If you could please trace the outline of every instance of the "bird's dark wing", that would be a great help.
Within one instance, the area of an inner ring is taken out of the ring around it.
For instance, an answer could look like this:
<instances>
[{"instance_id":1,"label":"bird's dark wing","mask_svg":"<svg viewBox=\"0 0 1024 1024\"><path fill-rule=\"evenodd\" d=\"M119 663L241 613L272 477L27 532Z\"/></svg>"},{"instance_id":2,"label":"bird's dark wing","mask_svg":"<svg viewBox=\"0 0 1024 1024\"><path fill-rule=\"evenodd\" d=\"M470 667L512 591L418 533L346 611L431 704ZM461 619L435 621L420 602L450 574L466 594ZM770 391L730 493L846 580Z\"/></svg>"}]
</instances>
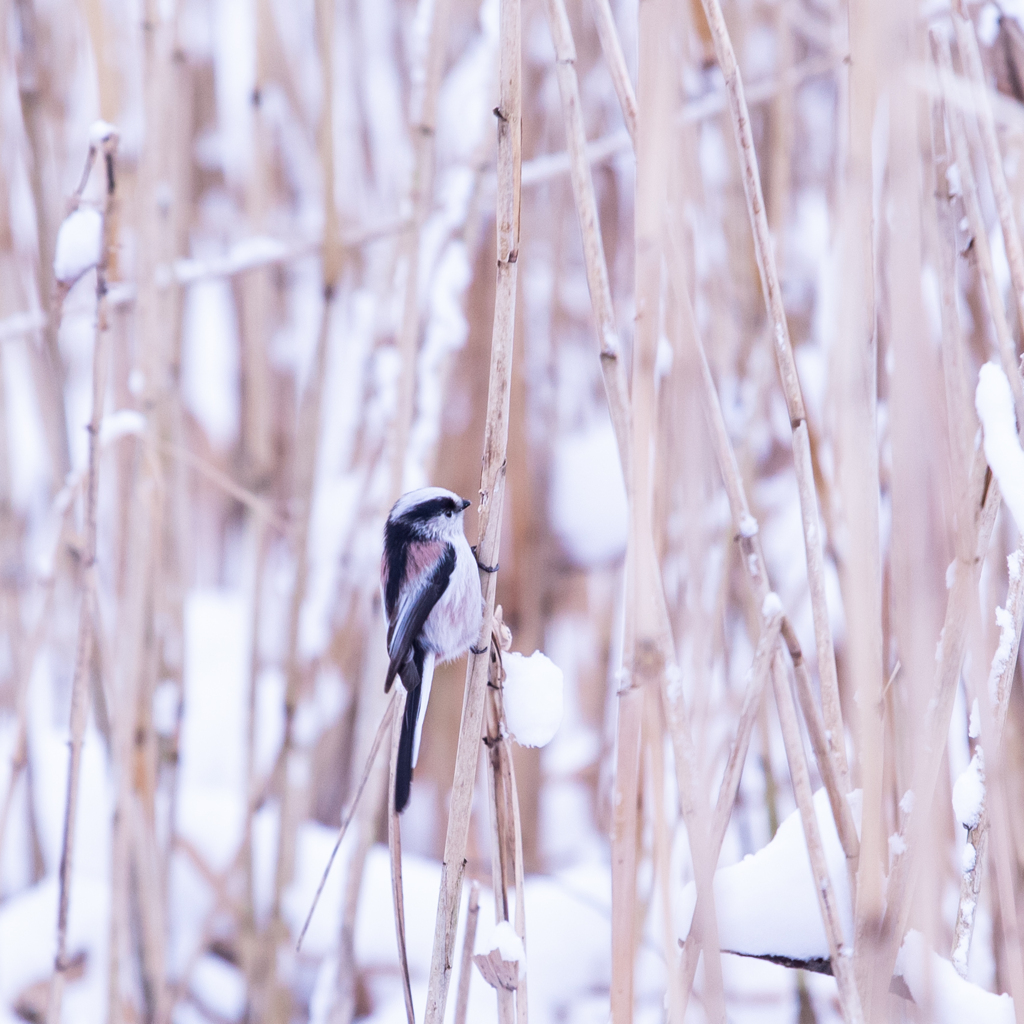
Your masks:
<instances>
[{"instance_id":1,"label":"bird's dark wing","mask_svg":"<svg viewBox=\"0 0 1024 1024\"><path fill-rule=\"evenodd\" d=\"M388 647L390 662L385 684L385 694L389 691L394 679L408 655L414 640L418 637L429 614L446 589L456 563L456 553L453 545L446 544L444 553L434 568L404 602L399 606L396 618L391 622L388 633Z\"/></svg>"}]
</instances>

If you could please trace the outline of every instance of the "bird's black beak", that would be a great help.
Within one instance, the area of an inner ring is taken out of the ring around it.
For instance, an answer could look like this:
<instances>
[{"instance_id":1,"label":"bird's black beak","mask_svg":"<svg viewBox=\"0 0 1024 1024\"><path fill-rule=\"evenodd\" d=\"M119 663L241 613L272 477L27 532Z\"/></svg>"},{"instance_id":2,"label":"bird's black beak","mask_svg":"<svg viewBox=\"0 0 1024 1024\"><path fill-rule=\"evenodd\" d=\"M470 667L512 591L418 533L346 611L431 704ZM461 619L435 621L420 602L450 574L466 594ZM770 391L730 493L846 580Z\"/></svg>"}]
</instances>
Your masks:
<instances>
[{"instance_id":1,"label":"bird's black beak","mask_svg":"<svg viewBox=\"0 0 1024 1024\"><path fill-rule=\"evenodd\" d=\"M473 503L467 499L461 499L462 503L462 509L463 511L467 508Z\"/></svg>"}]
</instances>

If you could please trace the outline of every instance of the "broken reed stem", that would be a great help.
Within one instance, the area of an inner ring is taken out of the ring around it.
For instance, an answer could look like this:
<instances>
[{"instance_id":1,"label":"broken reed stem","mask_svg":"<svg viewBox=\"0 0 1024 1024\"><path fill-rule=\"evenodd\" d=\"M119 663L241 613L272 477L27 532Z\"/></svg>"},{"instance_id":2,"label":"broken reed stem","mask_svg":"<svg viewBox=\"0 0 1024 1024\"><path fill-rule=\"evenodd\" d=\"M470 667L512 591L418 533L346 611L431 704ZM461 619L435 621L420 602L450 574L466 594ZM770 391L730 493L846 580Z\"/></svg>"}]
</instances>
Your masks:
<instances>
[{"instance_id":1,"label":"broken reed stem","mask_svg":"<svg viewBox=\"0 0 1024 1024\"><path fill-rule=\"evenodd\" d=\"M521 160L521 23L520 0L500 0L499 104L496 111L498 139L497 208L497 276L481 478L477 556L483 565L497 566L505 483L518 258ZM481 738L497 573L480 572L485 612L476 648L484 653L470 651L444 852L425 1016L426 1024L442 1024L452 967L475 775Z\"/></svg>"},{"instance_id":2,"label":"broken reed stem","mask_svg":"<svg viewBox=\"0 0 1024 1024\"><path fill-rule=\"evenodd\" d=\"M705 413L726 491L740 549L740 559L763 617L766 599L771 592L755 520L751 516L733 447L727 431L718 395L695 320L688 290L679 271L682 262L679 244L674 232L669 230L670 258L678 297L683 310L683 323L697 352L700 363ZM816 816L809 820L804 815L806 800L801 805L803 827L819 892L824 925L832 947L840 948L842 941L841 933L834 930L839 924L828 915L836 908L826 865L812 848L820 839ZM844 837L844 849L860 856L855 828L838 771L829 769L830 755L819 767L825 781L839 834ZM684 998L688 999L697 963L696 942L688 937L683 956ZM792 699L778 644L780 633L775 633L776 652L771 659L773 680L776 691L783 690L791 703ZM802 741L796 745L789 743L786 748L795 789L798 777L807 778ZM859 1019L859 1003L855 989L844 975L840 990L844 1010L849 1005L850 1019ZM735 794L724 804L727 790L721 789L715 815L715 828L720 828L722 837ZM803 663L802 653L791 629L787 629L787 647L797 671ZM715 842L720 850L719 832L712 831L712 851L716 861ZM847 958L837 969L845 975L849 975ZM733 751L738 753L738 742Z\"/></svg>"},{"instance_id":3,"label":"broken reed stem","mask_svg":"<svg viewBox=\"0 0 1024 1024\"><path fill-rule=\"evenodd\" d=\"M506 857L511 844L508 798L502 771L502 726L498 695L500 691L500 670L492 645L491 660L491 679L488 684L485 709L486 727L484 740L487 762L487 786L490 811L492 888L495 907L495 922L509 921ZM495 989L499 1024L513 1024L515 1017L513 993L500 984Z\"/></svg>"},{"instance_id":4,"label":"broken reed stem","mask_svg":"<svg viewBox=\"0 0 1024 1024\"><path fill-rule=\"evenodd\" d=\"M993 263L989 237L980 203L977 182L971 161L964 110L949 101L954 74L949 40L934 30L930 34L933 56L938 68L950 133L953 143L956 167L958 168L965 210L973 238L972 250L976 256L978 271L982 279L996 340L996 350L1013 392L1018 421L1024 423L1024 392L1017 363L1014 345Z\"/></svg>"},{"instance_id":5,"label":"broken reed stem","mask_svg":"<svg viewBox=\"0 0 1024 1024\"><path fill-rule=\"evenodd\" d=\"M979 448L975 452L970 474L970 505L958 518L958 528L965 536L958 540L952 585L949 590L944 621L938 647L935 683L923 726L920 753L916 760L913 789L915 800L912 810L906 814L900 832L906 850L891 865L886 888L886 909L881 932L885 945L884 962L878 966L878 976L890 976L909 921L917 860L922 844L927 841L926 827L938 777L945 753L955 694L960 678L972 602L977 602L978 583L1001 500L997 482L988 470L983 451Z\"/></svg>"},{"instance_id":6,"label":"broken reed stem","mask_svg":"<svg viewBox=\"0 0 1024 1024\"><path fill-rule=\"evenodd\" d=\"M407 696L403 685L394 688L399 695L392 703L394 710L391 729L392 733L387 809L389 854L396 936L405 1005L408 1024L415 1024L415 1014L413 1006L407 954L401 852L401 836L399 815L395 809L395 792L398 758L403 715Z\"/></svg>"},{"instance_id":7,"label":"broken reed stem","mask_svg":"<svg viewBox=\"0 0 1024 1024\"><path fill-rule=\"evenodd\" d=\"M1003 161L995 126L993 111L974 27L962 0L956 0L952 6L951 16L957 38L961 62L966 76L973 84L974 110L977 120L987 167L1002 231L1016 305L1018 321L1024 331L1024 253L1004 170Z\"/></svg>"},{"instance_id":8,"label":"broken reed stem","mask_svg":"<svg viewBox=\"0 0 1024 1024\"><path fill-rule=\"evenodd\" d=\"M396 687L392 693L372 744L362 775L354 793L347 812L343 818L336 841L323 873L296 944L296 951L300 951L303 940L334 860L357 808L367 781L371 774L381 743L394 716L399 697L400 688Z\"/></svg>"},{"instance_id":9,"label":"broken reed stem","mask_svg":"<svg viewBox=\"0 0 1024 1024\"><path fill-rule=\"evenodd\" d=\"M503 776L511 807L514 848L513 853L514 879L516 890L515 929L528 956L526 933L525 908L525 866L523 850L523 834L519 799L511 745L504 722L503 709L500 714L502 725L502 760ZM528 1024L528 960L519 964L516 998L516 1024Z\"/></svg>"},{"instance_id":10,"label":"broken reed stem","mask_svg":"<svg viewBox=\"0 0 1024 1024\"><path fill-rule=\"evenodd\" d=\"M994 657L986 691L977 695L980 709L983 700L992 699L994 703L989 743L996 749L1000 747L1024 621L1024 543L1020 543L1008 561L1011 568L1006 608L1013 624L1013 641L1009 652L1001 664L999 650ZM977 905L979 898L988 843L989 816L987 791L983 798L978 824L967 833L967 845L974 851L973 860L968 867L966 861L961 876L960 893L951 954L952 963L962 977L967 977L967 965Z\"/></svg>"},{"instance_id":11,"label":"broken reed stem","mask_svg":"<svg viewBox=\"0 0 1024 1024\"><path fill-rule=\"evenodd\" d=\"M449 0L418 0L417 20L425 10L430 20L427 45L421 54L424 65L410 69L413 92L410 101L410 130L413 146L413 165L408 201L412 216L402 235L398 263L405 268L402 314L397 341L401 369L391 452L391 492L396 499L404 490L406 452L416 406L417 356L420 328L419 268L422 228L429 214L433 196L434 160L437 96L447 38Z\"/></svg>"},{"instance_id":12,"label":"broken reed stem","mask_svg":"<svg viewBox=\"0 0 1024 1024\"><path fill-rule=\"evenodd\" d=\"M92 406L88 432L87 481L84 504L84 541L82 553L82 596L70 711L70 749L59 878L59 896L54 970L47 1007L47 1024L59 1024L67 969L67 933L77 818L81 756L89 704L89 686L97 611L96 572L98 471L98 447L106 388L109 336L106 301L108 257L115 243L112 228L116 189L115 156L119 137L114 133L103 146L105 181L101 250L96 270L96 295L97 299L92 372Z\"/></svg>"},{"instance_id":13,"label":"broken reed stem","mask_svg":"<svg viewBox=\"0 0 1024 1024\"><path fill-rule=\"evenodd\" d=\"M735 802L750 741L777 648L782 622L781 609L776 609L764 620L750 671L734 740L732 744L712 817L710 850L712 860L716 864ZM695 907L693 922L683 944L679 976L681 987L678 1020L683 1019L693 984L700 954L700 938Z\"/></svg>"},{"instance_id":14,"label":"broken reed stem","mask_svg":"<svg viewBox=\"0 0 1024 1024\"><path fill-rule=\"evenodd\" d=\"M564 0L546 0L547 18L555 50L555 63L570 163L570 176L581 233L588 286L599 341L602 371L609 410L617 441L624 480L628 483L631 478L631 414L627 376L618 336L592 175L587 157L586 140L578 78L575 66L576 52ZM600 9L611 19L608 0L594 0L596 18ZM636 101L633 97L631 108L635 133ZM614 33L614 22L604 26L604 31ZM633 92L626 76L625 84L631 97Z\"/></svg>"},{"instance_id":15,"label":"broken reed stem","mask_svg":"<svg viewBox=\"0 0 1024 1024\"><path fill-rule=\"evenodd\" d=\"M454 1020L454 1024L466 1024L473 963L472 959L479 915L480 884L474 879L471 884L468 903L467 918L460 961L459 978Z\"/></svg>"},{"instance_id":16,"label":"broken reed stem","mask_svg":"<svg viewBox=\"0 0 1024 1024\"><path fill-rule=\"evenodd\" d=\"M719 0L702 0L717 59L725 81L733 127L742 167L742 177L753 234L765 303L783 390L791 423L794 461L801 508L802 522L820 679L823 714L829 737L829 749L844 780L848 774L844 731L837 680L834 647L825 592L824 558L805 408L793 353L771 238L754 144L749 111L740 72Z\"/></svg>"},{"instance_id":17,"label":"broken reed stem","mask_svg":"<svg viewBox=\"0 0 1024 1024\"><path fill-rule=\"evenodd\" d=\"M609 70L630 139L635 147L637 131L637 101L625 60L609 0L591 0L590 6L602 51Z\"/></svg>"}]
</instances>

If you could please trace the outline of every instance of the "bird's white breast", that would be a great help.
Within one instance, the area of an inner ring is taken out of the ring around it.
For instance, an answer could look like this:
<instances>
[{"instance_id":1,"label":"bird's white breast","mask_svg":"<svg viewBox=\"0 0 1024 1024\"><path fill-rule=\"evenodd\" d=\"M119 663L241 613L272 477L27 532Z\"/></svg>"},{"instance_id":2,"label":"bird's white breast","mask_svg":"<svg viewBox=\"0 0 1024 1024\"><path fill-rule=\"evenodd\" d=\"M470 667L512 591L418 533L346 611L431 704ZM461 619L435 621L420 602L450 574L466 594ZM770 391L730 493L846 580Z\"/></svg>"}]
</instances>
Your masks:
<instances>
[{"instance_id":1,"label":"bird's white breast","mask_svg":"<svg viewBox=\"0 0 1024 1024\"><path fill-rule=\"evenodd\" d=\"M456 563L447 587L425 622L422 635L425 646L436 653L439 660L445 661L460 657L478 638L483 616L483 604L477 563L467 540L460 530L459 536L452 541L456 549Z\"/></svg>"}]
</instances>

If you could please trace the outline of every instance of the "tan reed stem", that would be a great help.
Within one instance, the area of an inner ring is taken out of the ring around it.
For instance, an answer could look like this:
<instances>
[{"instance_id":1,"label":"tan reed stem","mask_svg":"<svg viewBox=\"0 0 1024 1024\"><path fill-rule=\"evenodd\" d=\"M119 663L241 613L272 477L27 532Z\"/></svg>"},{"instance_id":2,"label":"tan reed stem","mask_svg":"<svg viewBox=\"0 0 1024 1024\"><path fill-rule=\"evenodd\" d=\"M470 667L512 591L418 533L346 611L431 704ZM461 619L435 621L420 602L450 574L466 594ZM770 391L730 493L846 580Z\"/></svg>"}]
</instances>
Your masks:
<instances>
[{"instance_id":1,"label":"tan reed stem","mask_svg":"<svg viewBox=\"0 0 1024 1024\"><path fill-rule=\"evenodd\" d=\"M408 1024L415 1024L415 1018L409 973L405 923L402 871L400 822L394 800L398 757L403 715L407 696L403 685L395 688L398 695L394 702L394 713L392 717L392 735L387 809L389 856L398 953Z\"/></svg>"},{"instance_id":2,"label":"tan reed stem","mask_svg":"<svg viewBox=\"0 0 1024 1024\"><path fill-rule=\"evenodd\" d=\"M499 102L496 112L498 130L497 223L497 275L480 494L477 555L483 565L497 566L505 482L518 259L521 157L521 25L519 0L500 0ZM480 742L489 662L489 650L497 573L481 573L485 612L477 647L482 653L470 652L444 853L425 1018L427 1024L442 1024L453 959L473 789Z\"/></svg>"},{"instance_id":3,"label":"tan reed stem","mask_svg":"<svg viewBox=\"0 0 1024 1024\"><path fill-rule=\"evenodd\" d=\"M995 334L996 350L1013 392L1019 422L1024 422L1024 386L1021 381L1011 332L994 268L988 233L979 198L977 182L970 156L964 111L951 101L953 69L949 40L934 30L930 35L933 53L938 68L962 191L965 209L973 238L972 250L976 256L978 269L982 279Z\"/></svg>"},{"instance_id":4,"label":"tan reed stem","mask_svg":"<svg viewBox=\"0 0 1024 1024\"><path fill-rule=\"evenodd\" d=\"M952 6L951 16L957 39L961 62L966 76L974 85L972 105L976 116L989 175L1003 236L1017 311L1018 322L1024 331L1024 251L1005 174L1002 155L996 131L993 110L974 27L962 0L958 0Z\"/></svg>"},{"instance_id":5,"label":"tan reed stem","mask_svg":"<svg viewBox=\"0 0 1024 1024\"><path fill-rule=\"evenodd\" d=\"M713 380L684 283L678 272L674 278L683 313L683 321L700 358L705 413L726 491L740 549L741 561L763 613L770 588L758 534L747 502L745 490ZM806 788L798 802L830 949L839 950L843 942L832 885L828 873L809 787L809 779L799 727L787 719L785 726L790 739L785 745L795 788ZM848 853L859 854L855 829L838 773L830 774L826 766L832 759L827 757L820 766L827 785L837 827ZM847 958L838 967L837 979L844 1009L850 1020L860 1020L859 1001ZM779 709L780 719L793 705L776 633L776 651L771 660L776 699L787 703ZM711 851L716 859L734 798L722 784L715 813ZM682 969L684 999L688 999L697 965L697 931L684 945ZM787 629L790 654L798 673L803 661L794 633ZM732 751L738 758L733 785L737 785L743 758L740 754L741 732ZM677 240L670 234L674 268L681 264ZM747 743L753 718L752 712L749 721L741 715L741 725L747 722ZM758 702L748 691L748 696L755 710ZM701 928L695 912L695 926Z\"/></svg>"},{"instance_id":6,"label":"tan reed stem","mask_svg":"<svg viewBox=\"0 0 1024 1024\"><path fill-rule=\"evenodd\" d=\"M473 880L470 887L466 926L463 938L463 945L460 958L459 978L455 1011L454 1024L466 1024L473 963L472 959L479 915L479 903L480 887L479 882Z\"/></svg>"},{"instance_id":7,"label":"tan reed stem","mask_svg":"<svg viewBox=\"0 0 1024 1024\"><path fill-rule=\"evenodd\" d=\"M720 68L725 81L733 127L742 167L742 177L753 234L765 303L792 430L793 451L800 501L825 724L829 735L829 748L842 778L848 774L844 732L835 663L835 656L825 593L824 558L805 409L791 343L771 238L754 144L749 111L740 72L719 0L702 0Z\"/></svg>"},{"instance_id":8,"label":"tan reed stem","mask_svg":"<svg viewBox=\"0 0 1024 1024\"><path fill-rule=\"evenodd\" d=\"M492 646L491 669L492 673L486 695L484 744L486 748L488 801L489 805L492 886L496 923L509 921L507 855L510 845L510 831L509 810L502 770L502 733L501 712L498 701L501 670L496 664ZM512 992L500 984L495 987L498 1021L502 1024L513 1024L515 1017L515 1003Z\"/></svg>"},{"instance_id":9,"label":"tan reed stem","mask_svg":"<svg viewBox=\"0 0 1024 1024\"><path fill-rule=\"evenodd\" d=\"M1013 622L1013 642L1005 660L999 665L997 650L985 691L976 695L980 706L988 699L993 701L992 720L986 731L990 738L986 746L986 771L991 763L990 749L998 749L1001 744L1012 682L1015 673L1024 617L1024 544L1018 544L1016 553L1010 556L1010 564L1016 566L1016 576L1012 568L1005 607ZM978 822L967 834L967 842L974 851L973 862L961 872L960 894L952 944L951 958L954 966L962 977L967 977L967 963L988 847L989 815L988 806L989 800L987 792L984 797Z\"/></svg>"},{"instance_id":10,"label":"tan reed stem","mask_svg":"<svg viewBox=\"0 0 1024 1024\"><path fill-rule=\"evenodd\" d=\"M397 341L401 364L391 457L391 493L398 497L404 490L405 458L416 406L417 356L420 328L419 272L421 235L433 198L437 96L445 54L450 0L427 0L424 8L430 12L430 27L422 67L412 69L414 88L410 103L410 129L413 145L413 167L408 200L412 215L402 234L399 255L399 265L405 268L402 314Z\"/></svg>"},{"instance_id":11,"label":"tan reed stem","mask_svg":"<svg viewBox=\"0 0 1024 1024\"><path fill-rule=\"evenodd\" d=\"M616 433L624 479L630 481L631 417L627 377L618 337L592 176L586 153L586 141L576 64L576 52L564 0L546 0L546 11L555 51L555 63L570 163L570 176L582 237L585 267L600 348L602 371L611 419ZM595 17L602 6L610 19L606 0L595 0ZM634 123L636 115L634 97L632 104ZM632 95L627 76L625 83Z\"/></svg>"}]
</instances>

